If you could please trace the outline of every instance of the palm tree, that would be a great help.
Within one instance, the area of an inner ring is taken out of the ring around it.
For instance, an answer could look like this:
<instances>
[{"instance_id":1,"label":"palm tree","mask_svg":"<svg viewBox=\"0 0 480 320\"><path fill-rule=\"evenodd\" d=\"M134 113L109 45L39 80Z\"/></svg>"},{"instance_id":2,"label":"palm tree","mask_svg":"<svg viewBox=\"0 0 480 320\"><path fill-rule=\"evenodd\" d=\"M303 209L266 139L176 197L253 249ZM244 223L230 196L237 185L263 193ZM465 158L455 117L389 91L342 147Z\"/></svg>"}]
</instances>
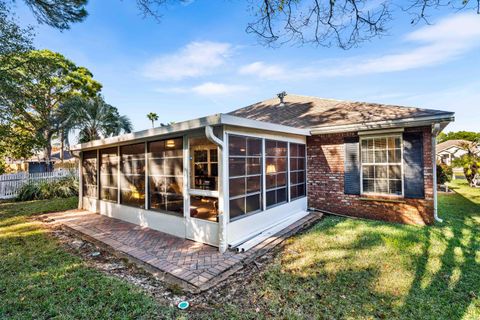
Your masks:
<instances>
[{"instance_id":1,"label":"palm tree","mask_svg":"<svg viewBox=\"0 0 480 320\"><path fill-rule=\"evenodd\" d=\"M147 118L152 122L152 128L154 128L154 122L158 120L159 118L157 114L153 112L151 112L147 114Z\"/></svg>"},{"instance_id":2,"label":"palm tree","mask_svg":"<svg viewBox=\"0 0 480 320\"><path fill-rule=\"evenodd\" d=\"M99 95L93 98L87 99L81 97L77 97L72 99L62 106L65 117L65 122L68 123L66 132L68 133L79 129L79 142L83 143L102 138L118 135L122 133L129 133L133 130L133 126L129 118L124 115L120 115L117 108L106 103L101 95Z\"/></svg>"}]
</instances>

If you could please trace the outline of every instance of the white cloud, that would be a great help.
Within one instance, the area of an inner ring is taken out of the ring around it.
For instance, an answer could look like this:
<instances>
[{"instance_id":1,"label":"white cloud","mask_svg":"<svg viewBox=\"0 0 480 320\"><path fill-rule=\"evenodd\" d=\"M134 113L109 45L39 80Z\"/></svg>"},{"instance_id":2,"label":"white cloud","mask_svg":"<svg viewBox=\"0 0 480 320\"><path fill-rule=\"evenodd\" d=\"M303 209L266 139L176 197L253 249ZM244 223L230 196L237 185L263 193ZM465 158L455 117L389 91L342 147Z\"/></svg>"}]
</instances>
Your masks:
<instances>
[{"instance_id":1,"label":"white cloud","mask_svg":"<svg viewBox=\"0 0 480 320\"><path fill-rule=\"evenodd\" d=\"M157 80L180 80L190 78L198 77L210 74L216 69L224 65L226 60L232 51L232 47L229 43L225 43L205 41L206 42L192 42L187 45L173 54L169 54L158 57L153 60L146 65L143 73L146 77Z\"/></svg>"},{"instance_id":2,"label":"white cloud","mask_svg":"<svg viewBox=\"0 0 480 320\"><path fill-rule=\"evenodd\" d=\"M186 93L190 91L186 88L180 87L162 87L160 88L156 88L155 90L156 92L169 94L170 93L175 94Z\"/></svg>"},{"instance_id":3,"label":"white cloud","mask_svg":"<svg viewBox=\"0 0 480 320\"><path fill-rule=\"evenodd\" d=\"M168 94L179 94L192 93L205 96L211 96L226 95L239 92L245 91L249 89L247 86L220 83L210 82L206 82L204 83L190 87L164 87L155 89L156 93L157 92Z\"/></svg>"},{"instance_id":4,"label":"white cloud","mask_svg":"<svg viewBox=\"0 0 480 320\"><path fill-rule=\"evenodd\" d=\"M285 70L281 67L277 65L269 65L261 61L256 62L243 66L239 69L239 73L243 75L254 75L263 78L283 78L285 74Z\"/></svg>"},{"instance_id":5,"label":"white cloud","mask_svg":"<svg viewBox=\"0 0 480 320\"><path fill-rule=\"evenodd\" d=\"M227 84L210 82L205 83L201 84L192 88L192 91L200 95L204 95L208 96L213 95L222 95L234 93L248 90L248 87L241 85L231 85Z\"/></svg>"},{"instance_id":6,"label":"white cloud","mask_svg":"<svg viewBox=\"0 0 480 320\"><path fill-rule=\"evenodd\" d=\"M418 30L408 34L404 39L408 42L421 43L415 48L392 54L388 54L378 57L363 59L356 59L332 68L327 68L319 73L328 76L355 75L380 73L401 71L437 65L452 60L480 45L480 20L476 14L459 14L440 20L437 24L426 26Z\"/></svg>"}]
</instances>

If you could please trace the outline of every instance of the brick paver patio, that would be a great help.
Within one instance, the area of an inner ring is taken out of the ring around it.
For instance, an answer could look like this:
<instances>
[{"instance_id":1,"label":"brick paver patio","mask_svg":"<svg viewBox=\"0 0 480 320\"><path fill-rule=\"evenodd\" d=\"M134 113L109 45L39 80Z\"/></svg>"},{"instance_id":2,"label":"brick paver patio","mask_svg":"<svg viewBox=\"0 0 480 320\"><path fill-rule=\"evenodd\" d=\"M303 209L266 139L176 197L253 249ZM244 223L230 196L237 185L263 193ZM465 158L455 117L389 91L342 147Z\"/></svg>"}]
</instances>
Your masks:
<instances>
[{"instance_id":1,"label":"brick paver patio","mask_svg":"<svg viewBox=\"0 0 480 320\"><path fill-rule=\"evenodd\" d=\"M246 252L238 253L231 251L221 254L216 247L211 246L166 234L158 231L86 211L73 210L59 213L46 214L48 224L61 225L68 228L87 240L99 244L113 253L127 258L137 263L158 277L170 282L179 284L185 289L192 292L198 292L208 289L243 267L244 264L283 241L285 238L321 218L321 213L312 213Z\"/></svg>"}]
</instances>

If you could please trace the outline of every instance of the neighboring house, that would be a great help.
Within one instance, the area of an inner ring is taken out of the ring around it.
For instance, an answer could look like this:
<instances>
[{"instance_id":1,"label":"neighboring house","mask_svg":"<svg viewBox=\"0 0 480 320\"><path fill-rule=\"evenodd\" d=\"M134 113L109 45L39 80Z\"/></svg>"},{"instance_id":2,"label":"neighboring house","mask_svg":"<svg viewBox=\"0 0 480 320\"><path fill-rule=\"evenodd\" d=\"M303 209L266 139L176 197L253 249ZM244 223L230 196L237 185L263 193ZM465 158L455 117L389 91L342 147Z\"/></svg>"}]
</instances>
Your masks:
<instances>
[{"instance_id":1,"label":"neighboring house","mask_svg":"<svg viewBox=\"0 0 480 320\"><path fill-rule=\"evenodd\" d=\"M282 99L271 99L224 114L218 114L166 126L94 141L74 146L72 150L81 151L81 190L79 207L177 236L217 246L222 252L229 247L243 248L268 230L273 231L285 227L306 215L308 210L318 210L343 215L414 224L432 224L436 213L435 167L435 137L455 117L452 112L367 103L341 101L294 95L289 95Z\"/></svg>"},{"instance_id":2,"label":"neighboring house","mask_svg":"<svg viewBox=\"0 0 480 320\"><path fill-rule=\"evenodd\" d=\"M471 145L472 142L465 140L448 140L438 144L436 147L437 161L450 166L453 160L459 158L464 155L468 152L464 145ZM480 150L474 150L475 151L480 157Z\"/></svg>"},{"instance_id":3,"label":"neighboring house","mask_svg":"<svg viewBox=\"0 0 480 320\"><path fill-rule=\"evenodd\" d=\"M60 150L52 152L50 165L48 164L43 154L39 154L32 157L25 161L28 165L26 170L30 173L38 173L47 172L51 171L62 163ZM63 157L64 167L71 163L75 163L75 159L69 151L64 151Z\"/></svg>"}]
</instances>

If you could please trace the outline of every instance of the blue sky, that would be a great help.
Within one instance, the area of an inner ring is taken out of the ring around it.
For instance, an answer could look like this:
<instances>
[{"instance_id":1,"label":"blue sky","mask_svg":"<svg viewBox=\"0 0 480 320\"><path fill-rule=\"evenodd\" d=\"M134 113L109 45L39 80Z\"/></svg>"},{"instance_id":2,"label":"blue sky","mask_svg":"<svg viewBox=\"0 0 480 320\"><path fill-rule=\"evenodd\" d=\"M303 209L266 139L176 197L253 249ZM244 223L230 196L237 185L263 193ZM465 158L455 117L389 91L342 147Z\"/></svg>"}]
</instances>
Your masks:
<instances>
[{"instance_id":1,"label":"blue sky","mask_svg":"<svg viewBox=\"0 0 480 320\"><path fill-rule=\"evenodd\" d=\"M61 53L79 65L86 66L103 85L103 94L108 102L130 117L136 130L146 129L151 125L145 115L149 112L158 112L161 122L179 121L231 110L272 97L282 90L292 93L345 100L357 100L456 111L456 122L448 126L447 130L480 130L480 60L480 16L470 13L435 12L430 18L432 25L410 25L410 16L400 16L392 23L388 36L368 42L347 51L337 48L285 46L274 49L259 45L256 38L245 33L245 27L252 18L244 1L216 1L196 0L187 5L170 6L164 13L161 23L141 17L134 1L104 0L90 2L88 6L89 16L85 22L73 25L70 30L60 32L46 26L37 26L36 48L47 48ZM30 23L34 20L25 8L19 7L21 22Z\"/></svg>"}]
</instances>

